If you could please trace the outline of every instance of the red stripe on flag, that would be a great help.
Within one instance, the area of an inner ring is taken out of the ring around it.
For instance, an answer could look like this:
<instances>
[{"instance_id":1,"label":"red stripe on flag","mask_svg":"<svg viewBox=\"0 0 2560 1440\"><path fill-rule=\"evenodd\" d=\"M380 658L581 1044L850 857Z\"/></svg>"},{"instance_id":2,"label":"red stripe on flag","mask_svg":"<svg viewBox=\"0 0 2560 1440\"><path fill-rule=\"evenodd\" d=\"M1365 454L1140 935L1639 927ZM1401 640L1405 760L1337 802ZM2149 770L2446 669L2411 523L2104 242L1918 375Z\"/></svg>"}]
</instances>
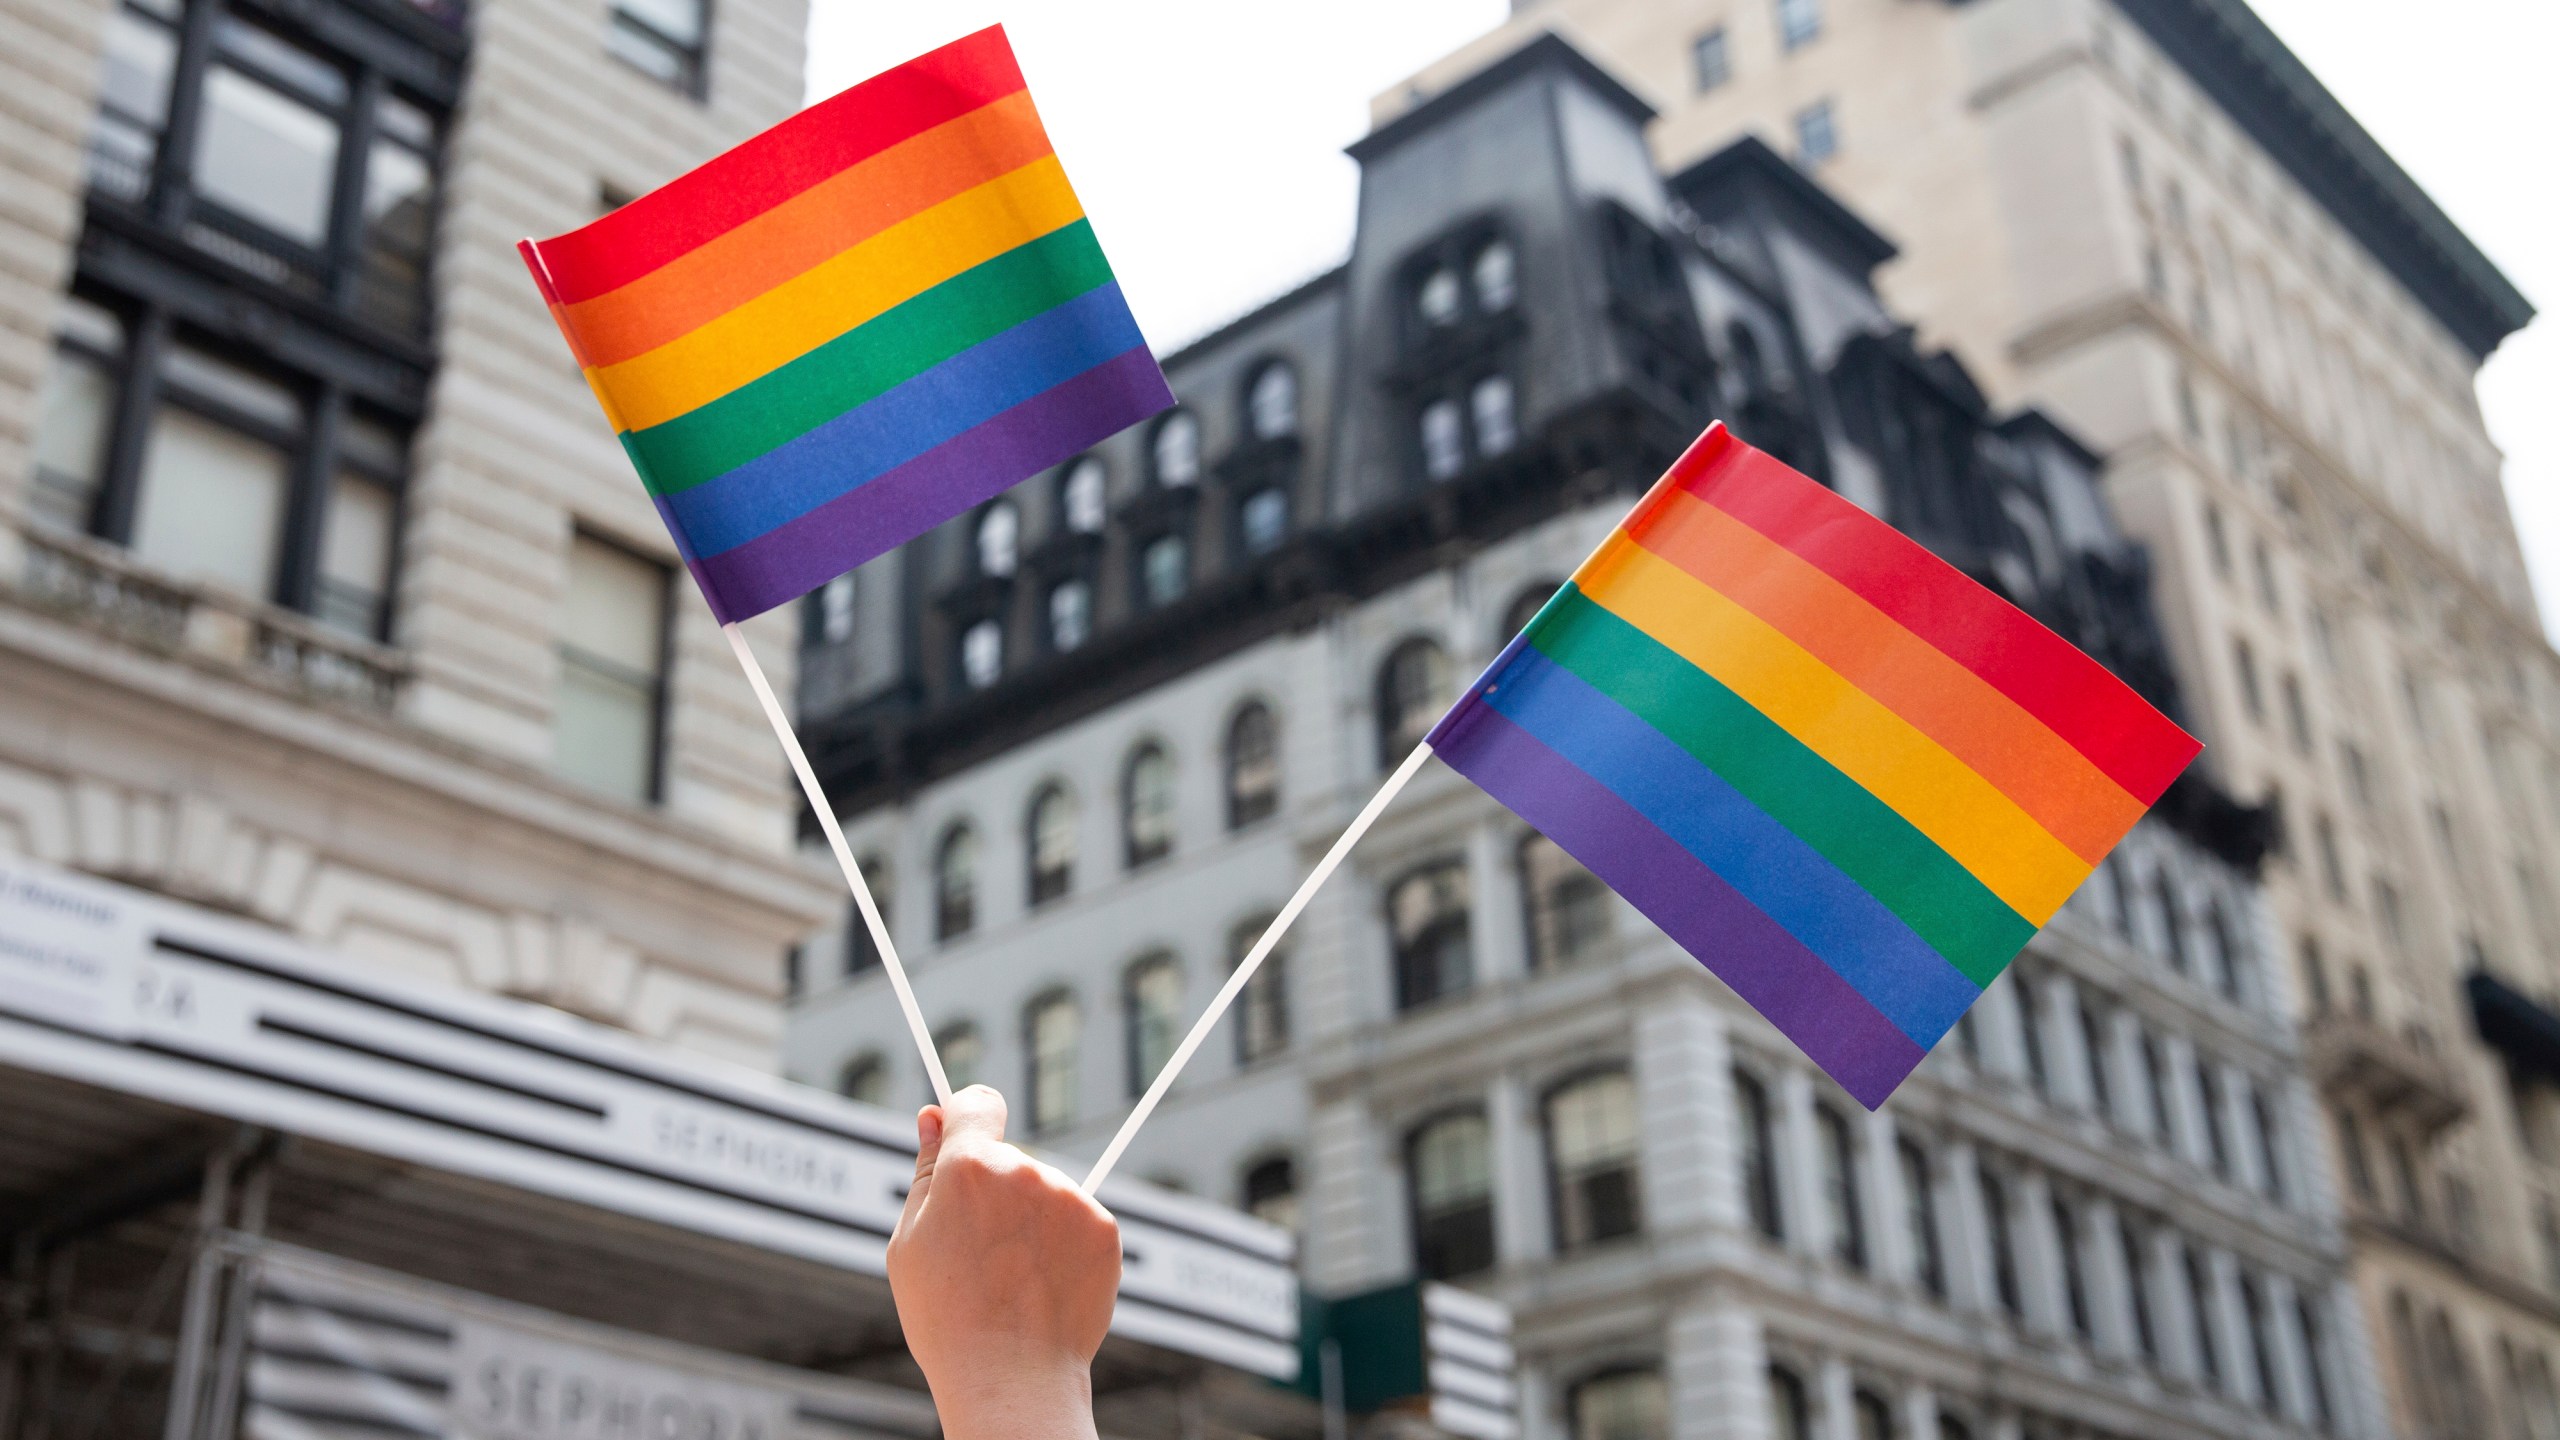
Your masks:
<instances>
[{"instance_id":1,"label":"red stripe on flag","mask_svg":"<svg viewBox=\"0 0 2560 1440\"><path fill-rule=\"evenodd\" d=\"M1671 470L1683 488L1804 558L2016 702L2145 804L2153 803L2202 747L2111 672L2067 641L1889 525L1802 474L1741 442L1718 423L1689 448ZM1631 534L1647 518L1641 511L1625 523Z\"/></svg>"},{"instance_id":2,"label":"red stripe on flag","mask_svg":"<svg viewBox=\"0 0 2560 1440\"><path fill-rule=\"evenodd\" d=\"M539 244L560 303L573 304L617 289L882 150L1027 86L1000 25L991 26L842 91L589 224Z\"/></svg>"}]
</instances>

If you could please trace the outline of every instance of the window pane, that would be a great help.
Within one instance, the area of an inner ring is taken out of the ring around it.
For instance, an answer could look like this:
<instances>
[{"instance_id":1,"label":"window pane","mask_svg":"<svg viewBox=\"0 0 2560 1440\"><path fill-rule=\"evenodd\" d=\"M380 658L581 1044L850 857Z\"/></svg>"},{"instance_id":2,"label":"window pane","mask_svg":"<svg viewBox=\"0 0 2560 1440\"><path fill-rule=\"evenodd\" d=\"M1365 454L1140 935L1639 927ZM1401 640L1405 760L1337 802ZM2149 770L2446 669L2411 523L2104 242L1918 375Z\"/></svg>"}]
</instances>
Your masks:
<instances>
[{"instance_id":1,"label":"window pane","mask_svg":"<svg viewBox=\"0 0 2560 1440\"><path fill-rule=\"evenodd\" d=\"M1556 1233L1559 1249L1569 1249L1634 1233L1638 1229L1635 1161L1637 1138L1634 1086L1623 1072L1592 1077L1555 1092L1547 1106L1548 1143L1556 1188Z\"/></svg>"},{"instance_id":2,"label":"window pane","mask_svg":"<svg viewBox=\"0 0 2560 1440\"><path fill-rule=\"evenodd\" d=\"M1091 620L1091 588L1082 580L1070 580L1060 584L1051 591L1048 603L1051 648L1062 653L1071 651L1082 645L1089 636Z\"/></svg>"},{"instance_id":3,"label":"window pane","mask_svg":"<svg viewBox=\"0 0 2560 1440\"><path fill-rule=\"evenodd\" d=\"M1002 671L1002 630L995 619L983 619L971 625L963 635L960 650L960 667L964 684L973 689L982 689L995 684Z\"/></svg>"},{"instance_id":4,"label":"window pane","mask_svg":"<svg viewBox=\"0 0 2560 1440\"><path fill-rule=\"evenodd\" d=\"M142 468L132 547L139 558L179 575L217 582L258 600L271 595L288 488L289 457L281 448L179 407L163 403L153 423Z\"/></svg>"},{"instance_id":5,"label":"window pane","mask_svg":"<svg viewBox=\"0 0 2560 1440\"><path fill-rule=\"evenodd\" d=\"M1188 564L1187 543L1178 535L1164 535L1149 543L1142 556L1141 583L1147 603L1152 606L1166 605L1181 598L1187 588Z\"/></svg>"},{"instance_id":6,"label":"window pane","mask_svg":"<svg viewBox=\"0 0 2560 1440\"><path fill-rule=\"evenodd\" d=\"M1036 1133L1050 1133L1074 1123L1081 1033L1080 1016L1072 997L1056 994L1035 1003L1026 1027L1030 1065L1028 1077L1031 1129Z\"/></svg>"},{"instance_id":7,"label":"window pane","mask_svg":"<svg viewBox=\"0 0 2560 1440\"><path fill-rule=\"evenodd\" d=\"M564 653L555 721L555 767L566 778L627 799L646 799L654 781L655 696L652 689L570 653Z\"/></svg>"},{"instance_id":8,"label":"window pane","mask_svg":"<svg viewBox=\"0 0 2560 1440\"><path fill-rule=\"evenodd\" d=\"M1182 981L1178 966L1168 957L1141 963L1131 971L1128 983L1129 1092L1132 1096L1141 1095L1167 1062L1181 1035Z\"/></svg>"},{"instance_id":9,"label":"window pane","mask_svg":"<svg viewBox=\"0 0 2560 1440\"><path fill-rule=\"evenodd\" d=\"M1662 1440L1669 1434L1667 1389L1659 1371L1646 1370L1599 1377L1575 1387L1572 1404L1573 1440Z\"/></svg>"},{"instance_id":10,"label":"window pane","mask_svg":"<svg viewBox=\"0 0 2560 1440\"><path fill-rule=\"evenodd\" d=\"M1608 892L1591 873L1547 837L1533 833L1521 846L1522 877L1529 901L1533 969L1542 971L1582 961L1598 953L1609 937L1611 926Z\"/></svg>"},{"instance_id":11,"label":"window pane","mask_svg":"<svg viewBox=\"0 0 2560 1440\"><path fill-rule=\"evenodd\" d=\"M882 1104L887 1100L888 1079L887 1066L877 1054L866 1054L847 1062L839 1072L839 1092L847 1098L866 1104Z\"/></svg>"},{"instance_id":12,"label":"window pane","mask_svg":"<svg viewBox=\"0 0 2560 1440\"><path fill-rule=\"evenodd\" d=\"M1240 526L1245 548L1250 554L1262 554L1276 548L1286 537L1288 525L1287 493L1276 486L1257 491L1241 507Z\"/></svg>"},{"instance_id":13,"label":"window pane","mask_svg":"<svg viewBox=\"0 0 2560 1440\"><path fill-rule=\"evenodd\" d=\"M964 824L956 826L945 836L936 856L937 939L948 940L964 934L974 926L975 900L976 841L974 831Z\"/></svg>"},{"instance_id":14,"label":"window pane","mask_svg":"<svg viewBox=\"0 0 2560 1440\"><path fill-rule=\"evenodd\" d=\"M1175 837L1175 797L1173 764L1163 748L1150 744L1133 756L1124 780L1123 819L1126 862L1133 866L1149 863L1171 852Z\"/></svg>"},{"instance_id":15,"label":"window pane","mask_svg":"<svg viewBox=\"0 0 2560 1440\"><path fill-rule=\"evenodd\" d=\"M1490 314L1508 309L1518 297L1515 253L1507 241L1494 240L1487 243L1479 250L1471 267L1471 275L1479 307Z\"/></svg>"},{"instance_id":16,"label":"window pane","mask_svg":"<svg viewBox=\"0 0 2560 1440\"><path fill-rule=\"evenodd\" d=\"M1105 471L1101 460L1088 456L1075 461L1061 483L1061 504L1067 529L1077 533L1098 533L1103 529L1106 517Z\"/></svg>"},{"instance_id":17,"label":"window pane","mask_svg":"<svg viewBox=\"0 0 2560 1440\"><path fill-rule=\"evenodd\" d=\"M983 1078L984 1042L975 1026L965 1024L952 1027L935 1038L935 1047L943 1062L946 1078L955 1091L980 1082Z\"/></svg>"},{"instance_id":18,"label":"window pane","mask_svg":"<svg viewBox=\"0 0 2560 1440\"><path fill-rule=\"evenodd\" d=\"M1392 652L1381 671L1379 709L1382 766L1396 764L1419 742L1437 720L1449 701L1450 673L1446 652L1427 638L1406 641Z\"/></svg>"},{"instance_id":19,"label":"window pane","mask_svg":"<svg viewBox=\"0 0 2560 1440\"><path fill-rule=\"evenodd\" d=\"M391 488L370 478L341 471L332 488L321 546L316 614L322 622L370 638L379 638L384 631L385 607L390 584L398 502Z\"/></svg>"},{"instance_id":20,"label":"window pane","mask_svg":"<svg viewBox=\"0 0 2560 1440\"><path fill-rule=\"evenodd\" d=\"M1276 724L1268 707L1257 703L1240 710L1230 728L1227 753L1228 821L1231 828L1252 824L1276 812L1280 779Z\"/></svg>"},{"instance_id":21,"label":"window pane","mask_svg":"<svg viewBox=\"0 0 2560 1440\"><path fill-rule=\"evenodd\" d=\"M706 8L705 0L614 0L614 10L641 22L658 35L680 47L698 48L705 32Z\"/></svg>"},{"instance_id":22,"label":"window pane","mask_svg":"<svg viewBox=\"0 0 2560 1440\"><path fill-rule=\"evenodd\" d=\"M1478 453L1488 457L1504 455L1516 447L1518 436L1514 411L1514 391L1508 377L1493 375L1478 381L1470 393L1470 405Z\"/></svg>"},{"instance_id":23,"label":"window pane","mask_svg":"<svg viewBox=\"0 0 2560 1440\"><path fill-rule=\"evenodd\" d=\"M396 327L414 328L421 314L426 256L429 248L433 175L428 159L420 151L388 138L375 141L368 156L364 190L364 231L362 306L366 315Z\"/></svg>"},{"instance_id":24,"label":"window pane","mask_svg":"<svg viewBox=\"0 0 2560 1440\"><path fill-rule=\"evenodd\" d=\"M1170 487L1188 486L1198 481L1200 470L1200 439L1197 419L1186 411L1176 411L1159 425L1154 437L1153 452L1156 478L1159 484Z\"/></svg>"},{"instance_id":25,"label":"window pane","mask_svg":"<svg viewBox=\"0 0 2560 1440\"><path fill-rule=\"evenodd\" d=\"M1828 159L1838 151L1838 140L1836 122L1831 104L1826 100L1807 107L1797 114L1796 123L1799 164L1816 165Z\"/></svg>"},{"instance_id":26,"label":"window pane","mask_svg":"<svg viewBox=\"0 0 2560 1440\"><path fill-rule=\"evenodd\" d=\"M116 390L114 376L108 368L82 353L60 348L44 381L34 451L35 468L31 507L36 519L66 531L86 531L104 469Z\"/></svg>"},{"instance_id":27,"label":"window pane","mask_svg":"<svg viewBox=\"0 0 2560 1440\"><path fill-rule=\"evenodd\" d=\"M1726 30L1719 27L1698 38L1693 47L1694 69L1696 88L1702 93L1719 88L1730 79L1731 72Z\"/></svg>"},{"instance_id":28,"label":"window pane","mask_svg":"<svg viewBox=\"0 0 2560 1440\"><path fill-rule=\"evenodd\" d=\"M1054 786L1043 791L1031 810L1029 844L1031 903L1036 905L1065 895L1071 887L1076 848L1076 805L1064 789Z\"/></svg>"},{"instance_id":29,"label":"window pane","mask_svg":"<svg viewBox=\"0 0 2560 1440\"><path fill-rule=\"evenodd\" d=\"M982 574L997 578L1013 576L1018 566L1020 525L1018 511L1010 502L999 501L989 507L980 519L975 538L977 566Z\"/></svg>"},{"instance_id":30,"label":"window pane","mask_svg":"<svg viewBox=\"0 0 2560 1440\"><path fill-rule=\"evenodd\" d=\"M854 572L847 572L829 581L819 592L819 633L822 640L831 644L840 644L852 637L855 622L858 580Z\"/></svg>"},{"instance_id":31,"label":"window pane","mask_svg":"<svg viewBox=\"0 0 2560 1440\"><path fill-rule=\"evenodd\" d=\"M1389 893L1388 913L1395 955L1398 1008L1411 1008L1462 992L1472 985L1470 894L1464 865L1452 862L1407 877Z\"/></svg>"},{"instance_id":32,"label":"window pane","mask_svg":"<svg viewBox=\"0 0 2560 1440\"><path fill-rule=\"evenodd\" d=\"M560 627L561 643L642 681L653 682L661 666L668 584L666 568L604 542L581 536L573 540Z\"/></svg>"},{"instance_id":33,"label":"window pane","mask_svg":"<svg viewBox=\"0 0 2560 1440\"><path fill-rule=\"evenodd\" d=\"M176 34L170 27L121 9L109 22L102 64L100 99L90 143L90 176L99 189L124 199L137 199L145 193L166 109L176 52Z\"/></svg>"},{"instance_id":34,"label":"window pane","mask_svg":"<svg viewBox=\"0 0 2560 1440\"><path fill-rule=\"evenodd\" d=\"M1457 401L1443 398L1425 407L1420 418L1420 437L1425 473L1432 480L1445 480L1453 478L1463 471L1465 462L1462 421Z\"/></svg>"},{"instance_id":35,"label":"window pane","mask_svg":"<svg viewBox=\"0 0 2560 1440\"><path fill-rule=\"evenodd\" d=\"M1243 1182L1243 1208L1257 1218L1287 1230L1295 1230L1300 1215L1293 1162L1284 1157L1261 1162L1247 1172Z\"/></svg>"},{"instance_id":36,"label":"window pane","mask_svg":"<svg viewBox=\"0 0 2560 1440\"><path fill-rule=\"evenodd\" d=\"M555 733L555 764L565 775L627 798L646 799L655 788L658 682L661 673L668 577L665 568L588 536L573 537L559 629L562 681Z\"/></svg>"},{"instance_id":37,"label":"window pane","mask_svg":"<svg viewBox=\"0 0 2560 1440\"><path fill-rule=\"evenodd\" d=\"M1265 367L1256 378L1249 397L1249 412L1254 436L1259 439L1275 439L1295 434L1298 426L1298 389L1294 370L1285 363L1275 363Z\"/></svg>"},{"instance_id":38,"label":"window pane","mask_svg":"<svg viewBox=\"0 0 2560 1440\"><path fill-rule=\"evenodd\" d=\"M675 86L687 83L692 70L690 56L646 28L642 22L617 10L614 14L606 38L606 47L609 53L656 79Z\"/></svg>"},{"instance_id":39,"label":"window pane","mask_svg":"<svg viewBox=\"0 0 2560 1440\"><path fill-rule=\"evenodd\" d=\"M1417 292L1417 310L1424 321L1433 326L1444 326L1454 323L1459 317L1462 307L1462 291L1456 272L1444 267L1433 271L1423 280Z\"/></svg>"},{"instance_id":40,"label":"window pane","mask_svg":"<svg viewBox=\"0 0 2560 1440\"><path fill-rule=\"evenodd\" d=\"M291 239L317 249L326 241L332 185L340 137L335 119L227 65L215 65L206 76L201 124L193 164L197 189L204 196Z\"/></svg>"},{"instance_id":41,"label":"window pane","mask_svg":"<svg viewBox=\"0 0 2560 1440\"><path fill-rule=\"evenodd\" d=\"M1287 955L1277 950L1266 956L1237 999L1238 1061L1248 1064L1284 1050L1289 1042L1289 1012L1287 988ZM1261 917L1236 926L1229 936L1229 966L1240 965L1267 927L1270 917Z\"/></svg>"}]
</instances>

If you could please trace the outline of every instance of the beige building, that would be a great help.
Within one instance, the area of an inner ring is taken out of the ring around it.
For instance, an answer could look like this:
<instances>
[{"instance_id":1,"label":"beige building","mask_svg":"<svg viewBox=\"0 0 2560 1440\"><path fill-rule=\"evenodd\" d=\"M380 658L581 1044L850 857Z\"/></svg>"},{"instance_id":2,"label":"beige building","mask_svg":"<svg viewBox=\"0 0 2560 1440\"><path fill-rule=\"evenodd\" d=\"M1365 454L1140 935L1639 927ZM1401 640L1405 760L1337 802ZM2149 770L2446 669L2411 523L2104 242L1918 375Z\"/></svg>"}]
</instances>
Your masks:
<instances>
[{"instance_id":1,"label":"beige building","mask_svg":"<svg viewBox=\"0 0 2560 1440\"><path fill-rule=\"evenodd\" d=\"M0 5L0 848L254 918L366 966L545 1002L653 1037L769 1068L787 949L834 900L788 857L795 805L747 689L511 252L515 238L569 228L787 114L801 97L804 6L795 0L318 0L8 0ZM788 628L760 627L772 665L788 671Z\"/></svg>"},{"instance_id":2,"label":"beige building","mask_svg":"<svg viewBox=\"0 0 2560 1440\"><path fill-rule=\"evenodd\" d=\"M2531 308L2238 0L1522 0L1506 27L1376 102L1381 122L1515 48L1522 32L1554 27L1603 58L1664 111L1651 136L1666 171L1754 130L1838 190L1902 247L1879 279L1892 306L1963 357L1999 404L2039 403L2109 455L2109 488L2128 525L2151 546L2174 648L2216 776L2243 796L2279 799L2283 853L2267 876L2356 1238L2358 1278L2401 1433L2429 1437L2560 1436L2560 1210L2560 666L2540 626L2471 382L2481 361Z\"/></svg>"}]
</instances>

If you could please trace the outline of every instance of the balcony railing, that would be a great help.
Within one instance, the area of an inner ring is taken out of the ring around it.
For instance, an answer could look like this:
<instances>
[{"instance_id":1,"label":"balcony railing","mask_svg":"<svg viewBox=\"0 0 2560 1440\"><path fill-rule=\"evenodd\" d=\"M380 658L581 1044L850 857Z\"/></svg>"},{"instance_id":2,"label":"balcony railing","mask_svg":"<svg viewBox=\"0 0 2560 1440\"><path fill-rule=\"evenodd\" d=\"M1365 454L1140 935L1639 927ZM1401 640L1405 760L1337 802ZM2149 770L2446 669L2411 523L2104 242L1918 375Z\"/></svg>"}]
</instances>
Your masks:
<instances>
[{"instance_id":1,"label":"balcony railing","mask_svg":"<svg viewBox=\"0 0 2560 1440\"><path fill-rule=\"evenodd\" d=\"M397 650L325 627L303 616L214 587L197 585L154 572L119 548L86 538L30 532L24 536L27 560L16 588L24 603L140 648L219 666L304 699L378 713L393 711L410 668L406 657Z\"/></svg>"},{"instance_id":2,"label":"balcony railing","mask_svg":"<svg viewBox=\"0 0 2560 1440\"><path fill-rule=\"evenodd\" d=\"M2361 1095L2377 1115L2407 1114L2421 1136L2430 1136L2461 1119L2469 1111L2469 1097L2458 1074L2440 1055L2363 1017L2348 1013L2333 1013L2315 1018L2304 1029L2306 1069L2325 1093Z\"/></svg>"}]
</instances>

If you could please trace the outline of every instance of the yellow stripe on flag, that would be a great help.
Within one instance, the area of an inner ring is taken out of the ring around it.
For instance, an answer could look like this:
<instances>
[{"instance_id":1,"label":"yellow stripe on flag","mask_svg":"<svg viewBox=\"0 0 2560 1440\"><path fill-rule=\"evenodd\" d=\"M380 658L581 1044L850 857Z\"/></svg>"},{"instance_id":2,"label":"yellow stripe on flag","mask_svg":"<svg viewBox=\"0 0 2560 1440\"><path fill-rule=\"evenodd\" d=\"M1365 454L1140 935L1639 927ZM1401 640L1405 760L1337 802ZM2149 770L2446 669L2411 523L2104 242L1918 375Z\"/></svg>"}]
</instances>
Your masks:
<instances>
[{"instance_id":1,"label":"yellow stripe on flag","mask_svg":"<svg viewBox=\"0 0 2560 1440\"><path fill-rule=\"evenodd\" d=\"M1897 714L1749 611L1619 532L1613 534L1575 579L1586 595L1716 679L1909 821L2028 921L2046 922L2093 869L1996 787Z\"/></svg>"}]
</instances>

